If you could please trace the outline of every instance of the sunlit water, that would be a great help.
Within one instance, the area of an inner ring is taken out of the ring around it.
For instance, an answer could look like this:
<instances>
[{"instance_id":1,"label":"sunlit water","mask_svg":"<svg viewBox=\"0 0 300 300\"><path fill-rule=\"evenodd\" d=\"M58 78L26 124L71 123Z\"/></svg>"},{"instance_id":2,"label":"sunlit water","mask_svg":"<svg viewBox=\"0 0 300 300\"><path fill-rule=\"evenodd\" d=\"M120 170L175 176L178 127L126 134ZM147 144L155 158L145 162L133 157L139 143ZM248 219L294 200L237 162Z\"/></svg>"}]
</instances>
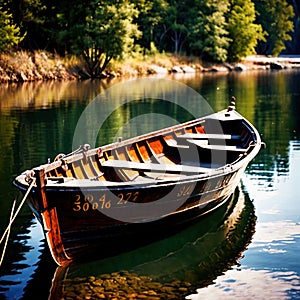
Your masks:
<instances>
[{"instance_id":1,"label":"sunlit water","mask_svg":"<svg viewBox=\"0 0 300 300\"><path fill-rule=\"evenodd\" d=\"M206 74L171 78L186 84L202 94L215 111L225 108L231 95L235 95L237 99L237 109L256 126L267 146L255 159L247 169L238 195L225 207L181 232L119 256L73 266L67 269L57 268L49 254L41 229L25 205L13 226L5 258L0 270L0 299L32 299L36 294L41 299L68 297L61 292L69 290L63 278L67 277L75 288L80 288L75 278L86 278L108 274L113 277L125 272L126 276L137 276L146 283L144 289L157 287L156 296L163 298L216 299L300 299L300 215L299 192L300 164L300 77L299 71L263 72L257 73ZM57 154L71 152L72 138L79 116L91 100L108 87L118 83L114 82L105 84L98 81L88 82L32 83L20 85L0 86L0 234L8 223L13 200L16 192L11 183L14 177L25 169L45 162ZM157 106L150 102L142 107L137 104L118 111L112 123L107 127L101 141L108 142L116 133L118 128L133 116L147 112L157 112ZM161 114L170 115L169 107L161 106ZM139 130L151 129L153 124L147 124ZM182 289L179 294L169 292L173 289ZM148 122L158 123L154 118Z\"/></svg>"}]
</instances>

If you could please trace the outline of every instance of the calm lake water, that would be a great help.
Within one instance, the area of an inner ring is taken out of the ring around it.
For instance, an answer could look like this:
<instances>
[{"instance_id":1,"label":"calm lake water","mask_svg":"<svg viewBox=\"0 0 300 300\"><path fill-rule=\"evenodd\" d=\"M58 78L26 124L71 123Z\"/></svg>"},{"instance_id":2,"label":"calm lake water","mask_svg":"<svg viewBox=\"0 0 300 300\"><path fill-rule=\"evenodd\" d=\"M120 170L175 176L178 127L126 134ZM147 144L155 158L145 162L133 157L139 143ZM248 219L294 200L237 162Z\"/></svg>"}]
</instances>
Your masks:
<instances>
[{"instance_id":1,"label":"calm lake water","mask_svg":"<svg viewBox=\"0 0 300 300\"><path fill-rule=\"evenodd\" d=\"M168 78L185 84L200 93L215 111L225 108L231 95L237 97L237 110L255 125L267 146L252 162L247 169L240 186L227 204L217 211L178 233L117 256L74 265L66 268L57 267L52 260L40 227L25 204L12 227L4 260L0 269L0 299L56 299L88 296L96 289L98 280L105 281L112 295L118 291L119 299L123 295L153 299L300 299L300 117L300 71L293 70L274 72L266 71L223 74L203 74ZM16 196L16 191L12 184L14 177L22 171L45 162L59 153L69 153L72 149L72 139L77 122L85 107L100 93L113 86L117 86L117 81L106 83L95 81L80 82L60 82L30 83L19 85L0 85L0 235L8 224L13 200ZM111 142L119 132L125 137L165 125L165 119L156 116L163 115L182 121L190 117L175 108L171 109L162 102L147 99L143 101L135 101L117 110L106 123L99 137L99 143ZM125 126L133 117L153 113L138 129L131 126L130 130ZM185 103L196 113L197 107L186 98ZM103 101L103 110L119 100L115 98L110 103ZM131 91L142 96L143 91ZM101 298L101 290L97 295Z\"/></svg>"}]
</instances>

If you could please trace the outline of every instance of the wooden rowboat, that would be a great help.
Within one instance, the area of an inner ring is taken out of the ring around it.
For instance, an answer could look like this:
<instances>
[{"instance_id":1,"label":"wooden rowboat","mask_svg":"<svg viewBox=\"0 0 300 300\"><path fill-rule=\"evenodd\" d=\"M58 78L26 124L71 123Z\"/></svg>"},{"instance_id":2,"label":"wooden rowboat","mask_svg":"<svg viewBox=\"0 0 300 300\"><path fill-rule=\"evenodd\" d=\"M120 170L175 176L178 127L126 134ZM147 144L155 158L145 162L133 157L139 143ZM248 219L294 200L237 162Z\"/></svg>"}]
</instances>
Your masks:
<instances>
[{"instance_id":1,"label":"wooden rowboat","mask_svg":"<svg viewBox=\"0 0 300 300\"><path fill-rule=\"evenodd\" d=\"M34 214L42 225L53 258L60 265L66 265L85 256L92 251L112 256L117 249L109 249L110 241L120 241L120 245L128 244L129 238L135 240L137 230L147 236L149 232L159 234L165 229L176 230L182 223L212 211L224 203L234 191L247 165L259 153L262 143L256 128L236 111L233 103L228 109L194 120L130 139L92 149L85 145L67 155L59 155L54 161L25 172L15 179L14 185L25 193L31 185L32 188L27 201Z\"/></svg>"}]
</instances>

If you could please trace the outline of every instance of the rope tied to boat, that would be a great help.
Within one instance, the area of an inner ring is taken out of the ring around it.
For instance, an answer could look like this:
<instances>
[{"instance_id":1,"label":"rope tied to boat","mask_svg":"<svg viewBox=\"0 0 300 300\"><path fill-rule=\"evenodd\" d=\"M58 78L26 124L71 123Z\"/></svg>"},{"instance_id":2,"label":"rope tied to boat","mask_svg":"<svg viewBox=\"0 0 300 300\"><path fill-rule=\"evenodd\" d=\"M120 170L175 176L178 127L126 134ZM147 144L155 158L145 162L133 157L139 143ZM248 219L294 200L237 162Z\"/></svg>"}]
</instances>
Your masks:
<instances>
[{"instance_id":1,"label":"rope tied to boat","mask_svg":"<svg viewBox=\"0 0 300 300\"><path fill-rule=\"evenodd\" d=\"M28 196L36 181L36 178L34 177L34 173L33 171L29 171L26 175L25 180L28 184L28 188L25 194L16 211L14 212L15 205L16 203L16 199L14 199L14 201L11 212L10 217L9 223L4 232L0 240L0 246L5 239L5 242L2 254L0 261L0 265L1 267L6 250L9 237L12 225L18 215Z\"/></svg>"},{"instance_id":2,"label":"rope tied to boat","mask_svg":"<svg viewBox=\"0 0 300 300\"><path fill-rule=\"evenodd\" d=\"M29 170L31 171L27 171L25 175L25 181L30 185L35 178L35 175L33 170Z\"/></svg>"},{"instance_id":3,"label":"rope tied to boat","mask_svg":"<svg viewBox=\"0 0 300 300\"><path fill-rule=\"evenodd\" d=\"M81 145L79 148L68 154L61 153L56 156L54 160L55 161L60 161L61 163L61 167L63 170L63 171L67 172L68 169L68 165L66 159L71 156L81 153L86 157L86 152L90 149L90 145L88 144L83 144L85 145Z\"/></svg>"},{"instance_id":4,"label":"rope tied to boat","mask_svg":"<svg viewBox=\"0 0 300 300\"><path fill-rule=\"evenodd\" d=\"M4 245L3 250L0 261L0 266L1 266L4 259L5 254L7 246L10 233L10 227L7 232ZM12 219L12 217L13 215L16 202L16 197L13 202L13 205L11 211L10 218L10 222Z\"/></svg>"}]
</instances>

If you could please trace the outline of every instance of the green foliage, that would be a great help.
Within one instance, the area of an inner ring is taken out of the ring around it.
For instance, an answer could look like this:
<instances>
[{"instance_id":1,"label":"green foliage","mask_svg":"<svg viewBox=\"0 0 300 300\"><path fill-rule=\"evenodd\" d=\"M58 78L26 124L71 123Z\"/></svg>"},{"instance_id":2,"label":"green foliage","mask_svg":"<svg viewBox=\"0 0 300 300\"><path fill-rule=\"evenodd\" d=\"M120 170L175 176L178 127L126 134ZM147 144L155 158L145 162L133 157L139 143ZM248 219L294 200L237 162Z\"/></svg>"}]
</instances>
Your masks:
<instances>
[{"instance_id":1,"label":"green foliage","mask_svg":"<svg viewBox=\"0 0 300 300\"><path fill-rule=\"evenodd\" d=\"M138 26L139 31L140 29L141 35L137 42L140 46L144 48L144 55L147 51L151 51L151 44L153 44L154 40L157 36L156 32L159 25L163 22L167 15L168 3L164 0L133 0L130 2L134 3L134 4L139 13L137 18L134 18L134 21Z\"/></svg>"},{"instance_id":2,"label":"green foliage","mask_svg":"<svg viewBox=\"0 0 300 300\"><path fill-rule=\"evenodd\" d=\"M134 50L140 55L145 57L157 52L169 52L190 55L195 55L202 59L221 62L228 61L237 61L248 55L257 53L278 55L285 47L285 43L293 38L293 43L289 43L289 48L300 49L300 10L297 1L287 0L136 0L0 0L0 51L19 43L24 49L45 49L62 55L67 54L82 55L86 63L86 70L90 77L99 77L111 59L120 59L125 56L134 56ZM295 18L293 7L287 3L293 4L296 14ZM293 35L293 21L296 29ZM26 38L22 39L26 32Z\"/></svg>"},{"instance_id":3,"label":"green foliage","mask_svg":"<svg viewBox=\"0 0 300 300\"><path fill-rule=\"evenodd\" d=\"M44 0L0 0L0 7L2 3L6 11L8 11L12 16L13 23L19 28L20 34L23 36L26 32L26 37L22 43L22 46L29 48L35 48L44 47L48 42L48 38L44 33L48 31L45 25L44 27L46 16L45 14L46 6L43 4Z\"/></svg>"},{"instance_id":4,"label":"green foliage","mask_svg":"<svg viewBox=\"0 0 300 300\"><path fill-rule=\"evenodd\" d=\"M226 61L227 57L227 50L230 40L228 36L228 32L226 28L226 22L225 15L228 9L228 1L208 0L204 1L203 0L198 2L198 7L196 7L196 16L193 20L191 27L190 44L191 48L195 53L199 53L204 58L211 59L215 61Z\"/></svg>"},{"instance_id":5,"label":"green foliage","mask_svg":"<svg viewBox=\"0 0 300 300\"><path fill-rule=\"evenodd\" d=\"M167 26L167 30L166 34L168 34L170 40L173 45L173 52L176 54L182 51L183 46L186 41L187 37L189 33L189 23L188 21L190 17L190 13L192 12L191 8L193 7L189 1L190 0L181 0L183 1L177 0L171 0L169 4L168 11L168 17L166 21Z\"/></svg>"},{"instance_id":6,"label":"green foliage","mask_svg":"<svg viewBox=\"0 0 300 300\"><path fill-rule=\"evenodd\" d=\"M188 0L168 0L168 3L165 3L161 12L162 16L161 22L155 27L154 37L154 41L158 46L161 51L170 51L174 53L182 52L189 33L188 24L187 20L189 19L189 9Z\"/></svg>"},{"instance_id":7,"label":"green foliage","mask_svg":"<svg viewBox=\"0 0 300 300\"><path fill-rule=\"evenodd\" d=\"M293 32L290 32L291 40L285 42L286 49L282 52L290 53L293 54L300 53L300 1L288 0L288 2L293 8L294 12L293 25L294 29Z\"/></svg>"},{"instance_id":8,"label":"green foliage","mask_svg":"<svg viewBox=\"0 0 300 300\"><path fill-rule=\"evenodd\" d=\"M254 0L258 14L258 23L262 25L263 29L268 33L268 39L264 43L260 43L260 51L265 54L271 54L275 56L279 55L281 51L285 49L285 42L292 39L290 34L293 30L293 24L292 19L294 15L294 11L292 6L288 4L286 0Z\"/></svg>"},{"instance_id":9,"label":"green foliage","mask_svg":"<svg viewBox=\"0 0 300 300\"><path fill-rule=\"evenodd\" d=\"M0 52L2 52L13 46L18 44L23 38L20 34L20 28L13 24L12 19L12 15L5 11L4 11L2 7L0 7Z\"/></svg>"},{"instance_id":10,"label":"green foliage","mask_svg":"<svg viewBox=\"0 0 300 300\"><path fill-rule=\"evenodd\" d=\"M62 23L69 19L69 22L64 30L60 34L60 40L67 40L71 43L73 51L78 54L82 54L87 66L87 71L90 77L99 77L109 62L113 58L121 58L123 54L131 50L134 43L134 38L139 37L139 32L136 24L133 23L133 18L137 16L138 12L130 2L126 0L116 1L107 0L103 1L90 1L85 5L81 5L81 0L79 5L73 5L66 11L60 17Z\"/></svg>"},{"instance_id":11,"label":"green foliage","mask_svg":"<svg viewBox=\"0 0 300 300\"><path fill-rule=\"evenodd\" d=\"M261 25L254 23L256 18L255 13L255 8L253 2L250 0L231 0L231 4L230 9L228 16L228 26L227 26L229 34L231 40L228 52L229 52L229 57L228 57L230 61L238 61L245 57L249 55L256 54L256 50L255 49L259 40L265 40L265 34L262 29Z\"/></svg>"}]
</instances>

